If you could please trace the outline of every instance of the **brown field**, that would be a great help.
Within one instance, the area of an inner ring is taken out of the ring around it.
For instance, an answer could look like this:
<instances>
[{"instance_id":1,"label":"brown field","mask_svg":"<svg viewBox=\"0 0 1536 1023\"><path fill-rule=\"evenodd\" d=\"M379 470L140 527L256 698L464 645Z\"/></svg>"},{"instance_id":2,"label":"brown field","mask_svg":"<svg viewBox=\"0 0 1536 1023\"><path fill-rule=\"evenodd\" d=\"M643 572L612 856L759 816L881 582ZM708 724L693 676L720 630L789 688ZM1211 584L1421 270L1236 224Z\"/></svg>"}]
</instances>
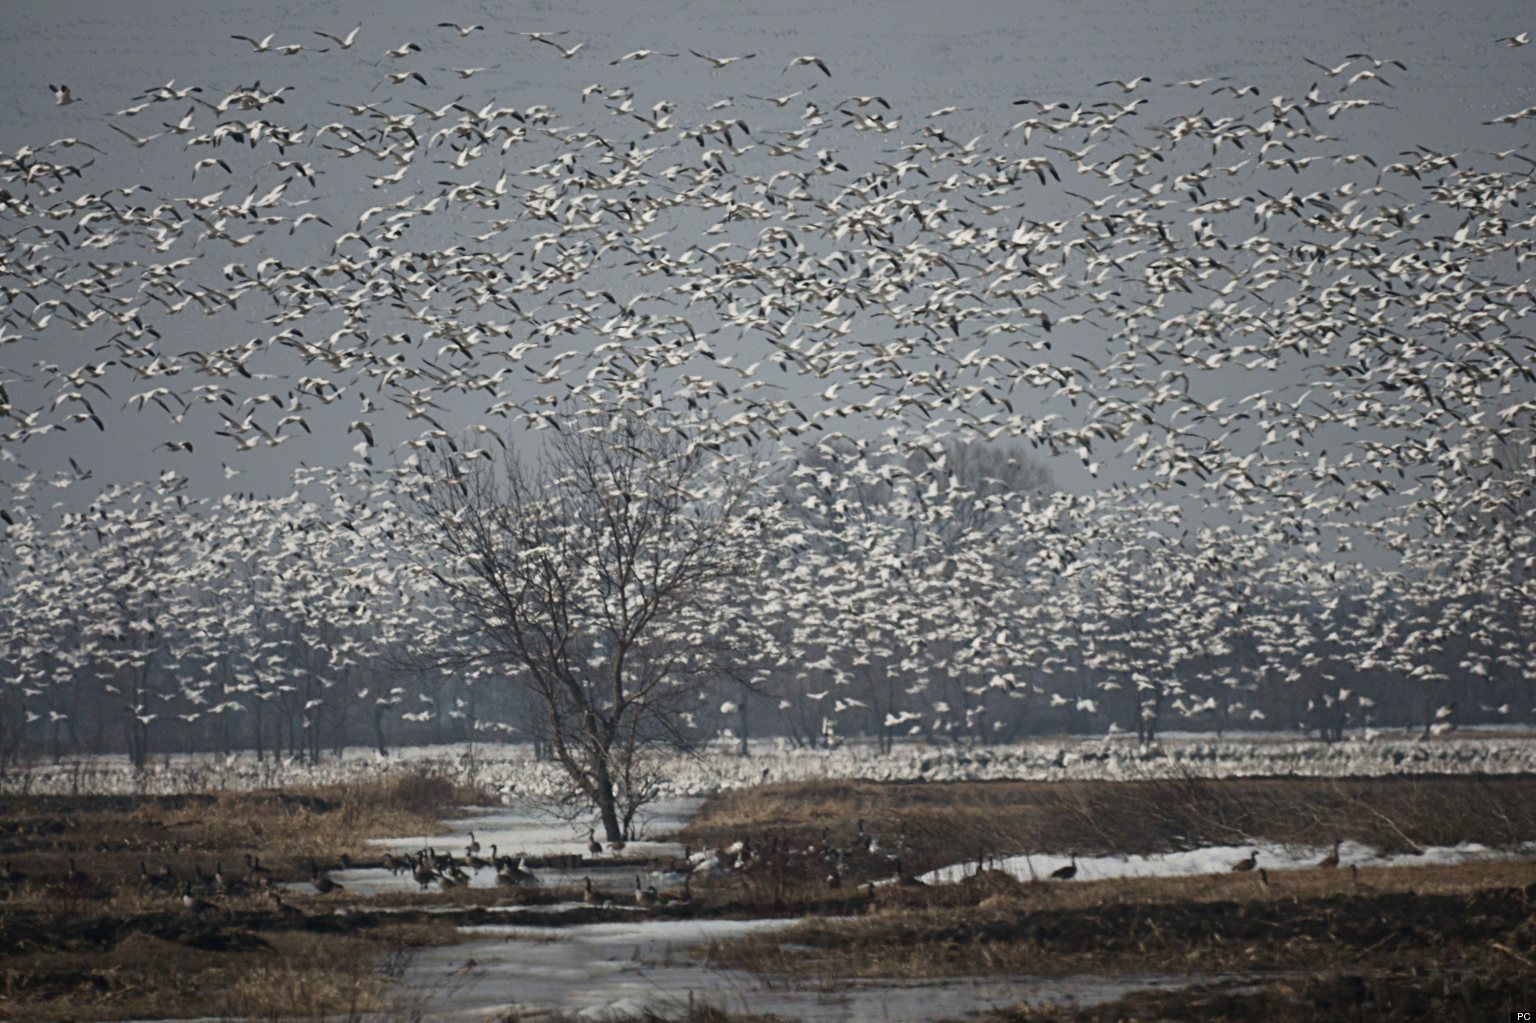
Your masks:
<instances>
[{"instance_id":1,"label":"brown field","mask_svg":"<svg viewBox=\"0 0 1536 1023\"><path fill-rule=\"evenodd\" d=\"M0 863L12 880L0 889L0 998L8 1021L99 1020L207 1015L292 1020L387 1010L387 972L412 946L453 940L451 924L428 919L339 913L352 903L346 895L286 895L281 909L247 876L245 856L255 856L275 880L306 880L312 863L334 868L344 855L362 857L368 837L425 831L443 809L478 796L431 775L410 774L382 783L291 792L152 797L0 797ZM191 881L210 908L192 913L181 902L181 881ZM231 892L217 895L206 882L221 865ZM178 881L153 885L144 878L168 868Z\"/></svg>"},{"instance_id":2,"label":"brown field","mask_svg":"<svg viewBox=\"0 0 1536 1023\"><path fill-rule=\"evenodd\" d=\"M855 919L810 919L787 932L721 943L706 950L714 965L801 977L933 977L988 974L1032 976L1238 973L1259 981L1128 998L1090 1011L1041 1007L1006 1017L1016 1021L1207 1020L1433 1020L1499 1018L1536 1000L1536 862L1528 859L1447 866L1310 870L1087 882L1019 881L991 869L951 886L889 885L866 890ZM687 831L698 839L751 834L755 843L815 847L824 826L832 847L846 847L861 817L882 846L899 847L907 875L946 863L1031 852L1148 853L1198 845L1256 840L1326 845L1338 837L1397 852L1469 840L1509 848L1536 836L1536 779L1420 778L1365 781L1275 781L920 785L826 784L772 787L723 795L707 804ZM892 870L881 856L856 854L842 885ZM818 878L804 875L789 889L810 890ZM744 876L723 881L748 890L753 883Z\"/></svg>"}]
</instances>

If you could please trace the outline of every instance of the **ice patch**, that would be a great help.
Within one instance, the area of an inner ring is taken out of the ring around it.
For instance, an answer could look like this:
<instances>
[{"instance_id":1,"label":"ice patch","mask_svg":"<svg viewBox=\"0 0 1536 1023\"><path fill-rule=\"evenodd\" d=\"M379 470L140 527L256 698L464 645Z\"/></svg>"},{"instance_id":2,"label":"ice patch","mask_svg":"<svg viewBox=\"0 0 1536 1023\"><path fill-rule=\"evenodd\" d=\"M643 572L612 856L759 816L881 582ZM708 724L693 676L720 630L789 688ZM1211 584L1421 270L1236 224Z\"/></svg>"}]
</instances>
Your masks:
<instances>
[{"instance_id":1,"label":"ice patch","mask_svg":"<svg viewBox=\"0 0 1536 1023\"><path fill-rule=\"evenodd\" d=\"M1230 872L1234 864L1247 859L1254 850L1258 850L1256 868L1274 871L1313 869L1332 848L1255 844L1238 846L1214 846L1162 854L1077 857L1074 882L1136 877L1181 877ZM1448 847L1428 847L1421 853L1379 854L1370 847L1346 841L1340 845L1339 867L1347 869L1348 865L1373 866L1449 865L1478 861L1519 859L1536 853L1536 843L1528 843L1512 851L1494 850L1475 842ZM985 863L988 868L1005 872L1022 881L1049 880L1052 872L1073 862L1067 856L1040 854L1010 857ZM926 883L955 883L975 873L974 861L939 868L920 877Z\"/></svg>"}]
</instances>

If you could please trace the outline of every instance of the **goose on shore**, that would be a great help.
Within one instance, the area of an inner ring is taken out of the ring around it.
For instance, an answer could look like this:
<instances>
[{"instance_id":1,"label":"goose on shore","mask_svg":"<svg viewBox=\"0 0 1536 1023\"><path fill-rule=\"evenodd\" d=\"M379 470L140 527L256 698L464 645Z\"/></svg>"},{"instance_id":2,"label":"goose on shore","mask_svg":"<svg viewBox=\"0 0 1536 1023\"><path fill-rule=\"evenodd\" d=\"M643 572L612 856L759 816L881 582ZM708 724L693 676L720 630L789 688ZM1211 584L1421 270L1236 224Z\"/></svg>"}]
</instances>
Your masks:
<instances>
[{"instance_id":1,"label":"goose on shore","mask_svg":"<svg viewBox=\"0 0 1536 1023\"><path fill-rule=\"evenodd\" d=\"M319 894L324 895L344 890L344 886L332 879L312 862L311 867L311 884Z\"/></svg>"},{"instance_id":2,"label":"goose on shore","mask_svg":"<svg viewBox=\"0 0 1536 1023\"><path fill-rule=\"evenodd\" d=\"M588 905L601 905L609 903L611 900L607 894L593 887L591 878L587 875L584 879L584 886L583 901Z\"/></svg>"},{"instance_id":3,"label":"goose on shore","mask_svg":"<svg viewBox=\"0 0 1536 1023\"><path fill-rule=\"evenodd\" d=\"M181 900L184 909L195 914L200 914L215 909L214 905L194 895L192 891L191 882L189 881L184 883Z\"/></svg>"},{"instance_id":4,"label":"goose on shore","mask_svg":"<svg viewBox=\"0 0 1536 1023\"><path fill-rule=\"evenodd\" d=\"M1050 877L1059 880L1070 880L1075 877L1077 871L1075 851L1070 854L1070 861L1068 865L1058 868L1051 873Z\"/></svg>"},{"instance_id":5,"label":"goose on shore","mask_svg":"<svg viewBox=\"0 0 1536 1023\"><path fill-rule=\"evenodd\" d=\"M436 873L423 854L416 862L412 870L413 878L424 892L436 877Z\"/></svg>"},{"instance_id":6,"label":"goose on shore","mask_svg":"<svg viewBox=\"0 0 1536 1023\"><path fill-rule=\"evenodd\" d=\"M1234 872L1251 872L1255 867L1257 862L1258 850L1253 850L1248 857L1232 865L1230 869Z\"/></svg>"}]
</instances>

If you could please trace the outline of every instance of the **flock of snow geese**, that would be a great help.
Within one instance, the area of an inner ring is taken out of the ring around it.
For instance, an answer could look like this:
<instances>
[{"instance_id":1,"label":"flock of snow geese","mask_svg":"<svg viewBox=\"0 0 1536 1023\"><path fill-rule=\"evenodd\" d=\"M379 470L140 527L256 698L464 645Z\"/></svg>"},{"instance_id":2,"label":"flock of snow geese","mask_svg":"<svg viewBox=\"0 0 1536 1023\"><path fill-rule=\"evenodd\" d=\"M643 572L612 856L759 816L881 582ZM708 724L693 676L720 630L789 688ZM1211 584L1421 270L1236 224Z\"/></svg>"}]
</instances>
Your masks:
<instances>
[{"instance_id":1,"label":"flock of snow geese","mask_svg":"<svg viewBox=\"0 0 1536 1023\"><path fill-rule=\"evenodd\" d=\"M609 55L570 34L443 22L394 47L366 29L231 33L236 52L272 65L248 85L165 83L106 97L52 84L54 136L0 155L0 499L8 680L27 688L29 720L68 715L47 690L98 659L178 674L180 689L123 696L137 717L198 719L291 689L251 596L260 588L310 624L324 679L371 701L402 701L367 685L367 644L345 630L360 623L393 636L446 633L425 580L389 558L411 530L402 495L443 466L471 469L550 430L603 432L634 416L728 466L765 465L780 542L753 607L794 698L867 711L873 698L851 684L871 662L927 698L875 707L887 724L967 711L941 685L1036 690L1091 714L1114 688L1162 690L1192 712L1255 681L1274 650L1313 652L1288 676L1339 678L1327 699L1350 700L1348 666L1436 683L1457 672L1494 681L1533 677L1536 353L1529 329L1535 160L1524 144L1536 106L1488 119L1510 147L1446 153L1398 139L1392 97L1413 69L1380 54L1298 62L1295 87L1277 90L1229 78L1100 81L1082 98L1020 96L1007 105L905 110L881 95L848 95L835 55L639 50ZM1012 493L957 473L960 450L989 443L1027 450L1071 479L1059 492ZM289 492L263 498L193 485L194 458L222 461L226 481L288 443L305 458ZM521 62L591 68L592 83L570 94L497 96L494 53L512 46ZM152 479L106 483L85 454L97 438L125 431L166 454ZM292 62L328 61L325 91L277 83ZM694 86L687 101L654 94L661 67ZM1521 60L1525 32L1490 42L1490 58ZM1350 142L1357 123L1390 152Z\"/></svg>"}]
</instances>

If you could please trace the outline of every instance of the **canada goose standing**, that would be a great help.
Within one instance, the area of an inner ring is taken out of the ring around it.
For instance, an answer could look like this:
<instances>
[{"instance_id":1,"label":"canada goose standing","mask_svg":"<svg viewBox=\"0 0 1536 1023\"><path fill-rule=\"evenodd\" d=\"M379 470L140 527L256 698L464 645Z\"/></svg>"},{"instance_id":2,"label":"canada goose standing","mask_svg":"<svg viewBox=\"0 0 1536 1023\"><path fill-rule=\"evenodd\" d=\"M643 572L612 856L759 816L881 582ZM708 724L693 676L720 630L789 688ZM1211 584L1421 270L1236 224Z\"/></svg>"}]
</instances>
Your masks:
<instances>
[{"instance_id":1,"label":"canada goose standing","mask_svg":"<svg viewBox=\"0 0 1536 1023\"><path fill-rule=\"evenodd\" d=\"M1320 868L1330 869L1338 867L1340 860L1340 840L1335 840L1331 853L1325 856L1317 865Z\"/></svg>"},{"instance_id":2,"label":"canada goose standing","mask_svg":"<svg viewBox=\"0 0 1536 1023\"><path fill-rule=\"evenodd\" d=\"M16 871L8 859L0 869L0 885L13 889L20 887L29 878L25 873Z\"/></svg>"},{"instance_id":3,"label":"canada goose standing","mask_svg":"<svg viewBox=\"0 0 1536 1023\"><path fill-rule=\"evenodd\" d=\"M1075 859L1076 856L1075 851L1070 854L1070 861L1068 865L1058 868L1050 874L1051 878L1061 880L1070 880L1075 877L1077 870Z\"/></svg>"},{"instance_id":4,"label":"canada goose standing","mask_svg":"<svg viewBox=\"0 0 1536 1023\"><path fill-rule=\"evenodd\" d=\"M270 883L271 873L269 869L259 863L259 857L249 854L245 854L247 880L253 883L263 884Z\"/></svg>"},{"instance_id":5,"label":"canada goose standing","mask_svg":"<svg viewBox=\"0 0 1536 1023\"><path fill-rule=\"evenodd\" d=\"M221 895L241 894L244 890L244 885L237 880L230 879L222 872L222 863L216 860L213 881L214 890Z\"/></svg>"},{"instance_id":6,"label":"canada goose standing","mask_svg":"<svg viewBox=\"0 0 1536 1023\"><path fill-rule=\"evenodd\" d=\"M1257 862L1258 850L1253 850L1247 858L1236 863L1231 866L1231 870L1235 872L1251 872L1255 867Z\"/></svg>"},{"instance_id":7,"label":"canada goose standing","mask_svg":"<svg viewBox=\"0 0 1536 1023\"><path fill-rule=\"evenodd\" d=\"M273 890L268 893L272 903L272 911L279 917L288 921L303 921L307 915L297 908L284 903L279 891Z\"/></svg>"},{"instance_id":8,"label":"canada goose standing","mask_svg":"<svg viewBox=\"0 0 1536 1023\"><path fill-rule=\"evenodd\" d=\"M637 905L646 908L652 907L656 904L658 897L657 891L654 885L642 889L640 876L636 875L635 879L634 896Z\"/></svg>"},{"instance_id":9,"label":"canada goose standing","mask_svg":"<svg viewBox=\"0 0 1536 1023\"><path fill-rule=\"evenodd\" d=\"M659 894L657 899L660 903L679 907L691 905L692 901L691 884L691 874L684 874L683 883L681 891L671 891Z\"/></svg>"},{"instance_id":10,"label":"canada goose standing","mask_svg":"<svg viewBox=\"0 0 1536 1023\"><path fill-rule=\"evenodd\" d=\"M597 856L601 854L603 850L603 844L595 838L595 828L589 828L589 839L587 846L589 854L593 856Z\"/></svg>"},{"instance_id":11,"label":"canada goose standing","mask_svg":"<svg viewBox=\"0 0 1536 1023\"><path fill-rule=\"evenodd\" d=\"M312 860L311 865L311 884L319 894L324 895L344 890L344 886L336 882L318 868Z\"/></svg>"},{"instance_id":12,"label":"canada goose standing","mask_svg":"<svg viewBox=\"0 0 1536 1023\"><path fill-rule=\"evenodd\" d=\"M926 887L926 883L904 870L901 856L896 856L893 861L897 884L906 887Z\"/></svg>"},{"instance_id":13,"label":"canada goose standing","mask_svg":"<svg viewBox=\"0 0 1536 1023\"><path fill-rule=\"evenodd\" d=\"M140 865L140 876L142 884L149 889L166 893L174 892L177 886L177 881L168 864L163 867L161 871L151 875L145 863L141 858ZM4 880L3 874L0 874L0 883Z\"/></svg>"},{"instance_id":14,"label":"canada goose standing","mask_svg":"<svg viewBox=\"0 0 1536 1023\"><path fill-rule=\"evenodd\" d=\"M195 914L199 914L215 908L212 904L196 896L192 892L191 881L183 883L182 905L188 911Z\"/></svg>"},{"instance_id":15,"label":"canada goose standing","mask_svg":"<svg viewBox=\"0 0 1536 1023\"><path fill-rule=\"evenodd\" d=\"M419 885L424 892L437 875L428 862L426 857L423 853L413 868L413 878Z\"/></svg>"}]
</instances>

